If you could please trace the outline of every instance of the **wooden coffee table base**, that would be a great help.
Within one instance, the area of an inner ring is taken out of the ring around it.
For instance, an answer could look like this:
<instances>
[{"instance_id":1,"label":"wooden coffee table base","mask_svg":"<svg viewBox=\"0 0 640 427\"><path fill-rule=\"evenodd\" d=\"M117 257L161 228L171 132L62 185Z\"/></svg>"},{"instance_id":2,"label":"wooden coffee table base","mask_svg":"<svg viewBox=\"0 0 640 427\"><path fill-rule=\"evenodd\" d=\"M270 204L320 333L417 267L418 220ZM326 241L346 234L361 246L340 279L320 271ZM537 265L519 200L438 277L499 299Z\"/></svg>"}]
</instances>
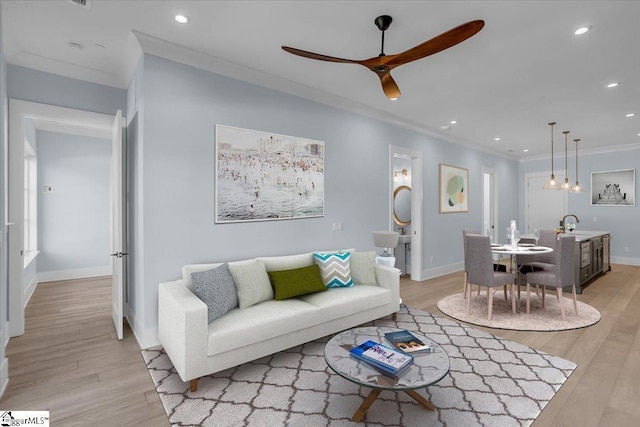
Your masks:
<instances>
[{"instance_id":1,"label":"wooden coffee table base","mask_svg":"<svg viewBox=\"0 0 640 427\"><path fill-rule=\"evenodd\" d=\"M370 393L364 400L353 416L351 421L357 422L361 422L363 419L366 413L381 392L381 389L373 389ZM404 392L419 403L424 407L429 410L434 411L435 407L427 400L419 394L414 390L405 390Z\"/></svg>"}]
</instances>

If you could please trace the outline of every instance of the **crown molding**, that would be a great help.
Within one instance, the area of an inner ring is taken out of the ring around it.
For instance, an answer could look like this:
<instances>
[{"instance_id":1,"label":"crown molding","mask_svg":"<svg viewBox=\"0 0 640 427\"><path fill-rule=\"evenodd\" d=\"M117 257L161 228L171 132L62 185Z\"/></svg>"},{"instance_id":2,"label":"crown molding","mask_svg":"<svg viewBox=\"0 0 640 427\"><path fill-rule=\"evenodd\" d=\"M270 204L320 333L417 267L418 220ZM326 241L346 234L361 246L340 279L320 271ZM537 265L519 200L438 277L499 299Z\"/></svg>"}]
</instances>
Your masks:
<instances>
[{"instance_id":1,"label":"crown molding","mask_svg":"<svg viewBox=\"0 0 640 427\"><path fill-rule=\"evenodd\" d=\"M351 100L295 82L258 70L246 67L143 33L136 31L132 31L141 48L142 52L218 74L282 92L384 122L417 132L442 141L457 144L493 155L516 161L520 158L508 153L501 152L465 139L442 133L423 125Z\"/></svg>"},{"instance_id":2,"label":"crown molding","mask_svg":"<svg viewBox=\"0 0 640 427\"><path fill-rule=\"evenodd\" d=\"M633 143L624 145L612 146L604 148L580 149L579 156L593 155L604 154L608 154L614 152L618 152L640 150L640 143ZM550 154L545 155L538 155L532 156L525 158L521 158L520 161L522 163L530 161L546 160L551 158ZM568 158L575 158L575 151L568 154Z\"/></svg>"}]
</instances>

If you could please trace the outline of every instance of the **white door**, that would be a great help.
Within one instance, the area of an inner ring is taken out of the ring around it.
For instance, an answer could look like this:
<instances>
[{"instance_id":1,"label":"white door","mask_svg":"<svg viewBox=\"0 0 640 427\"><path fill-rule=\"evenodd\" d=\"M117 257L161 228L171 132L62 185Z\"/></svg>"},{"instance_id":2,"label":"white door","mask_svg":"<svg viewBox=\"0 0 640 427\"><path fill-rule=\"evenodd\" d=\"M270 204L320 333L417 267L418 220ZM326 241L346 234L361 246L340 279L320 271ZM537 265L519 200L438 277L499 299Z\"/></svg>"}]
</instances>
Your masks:
<instances>
[{"instance_id":1,"label":"white door","mask_svg":"<svg viewBox=\"0 0 640 427\"><path fill-rule=\"evenodd\" d=\"M488 235L492 238L492 241L498 241L496 226L496 213L498 210L495 205L497 201L495 194L495 171L492 169L483 167L483 216L481 233Z\"/></svg>"},{"instance_id":2,"label":"white door","mask_svg":"<svg viewBox=\"0 0 640 427\"><path fill-rule=\"evenodd\" d=\"M123 315L124 299L126 258L126 230L125 215L126 203L124 197L125 174L126 170L125 166L124 143L123 134L124 130L121 110L118 110L113 124L112 137L111 182L111 203L112 207L111 218L111 233L112 283L112 315L118 339L123 339Z\"/></svg>"},{"instance_id":3,"label":"white door","mask_svg":"<svg viewBox=\"0 0 640 427\"><path fill-rule=\"evenodd\" d=\"M549 173L544 174L530 174L525 176L525 218L526 234L533 233L535 229L553 229L559 226L559 222L566 213L567 201L567 191L562 191L542 188L549 178ZM560 176L561 172L555 175Z\"/></svg>"}]
</instances>

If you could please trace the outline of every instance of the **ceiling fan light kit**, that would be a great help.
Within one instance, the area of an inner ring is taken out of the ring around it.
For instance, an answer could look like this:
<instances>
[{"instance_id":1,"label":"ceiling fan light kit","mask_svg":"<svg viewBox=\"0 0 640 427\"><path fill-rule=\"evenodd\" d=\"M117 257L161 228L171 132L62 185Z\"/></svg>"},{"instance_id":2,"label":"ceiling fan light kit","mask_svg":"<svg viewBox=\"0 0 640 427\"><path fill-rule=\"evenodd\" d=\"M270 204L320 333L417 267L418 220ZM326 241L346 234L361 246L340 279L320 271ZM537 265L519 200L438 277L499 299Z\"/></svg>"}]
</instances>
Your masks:
<instances>
[{"instance_id":1,"label":"ceiling fan light kit","mask_svg":"<svg viewBox=\"0 0 640 427\"><path fill-rule=\"evenodd\" d=\"M357 64L367 67L379 77L383 91L389 100L397 100L401 94L400 90L390 73L396 67L437 53L460 43L478 33L484 27L484 21L480 20L470 21L443 33L412 48L398 54L386 55L384 51L385 32L394 20L388 15L380 15L374 21L376 27L382 32L381 43L381 51L379 55L365 60L355 60L339 58L311 52L287 46L282 46L283 50L292 54L306 58L331 62Z\"/></svg>"}]
</instances>

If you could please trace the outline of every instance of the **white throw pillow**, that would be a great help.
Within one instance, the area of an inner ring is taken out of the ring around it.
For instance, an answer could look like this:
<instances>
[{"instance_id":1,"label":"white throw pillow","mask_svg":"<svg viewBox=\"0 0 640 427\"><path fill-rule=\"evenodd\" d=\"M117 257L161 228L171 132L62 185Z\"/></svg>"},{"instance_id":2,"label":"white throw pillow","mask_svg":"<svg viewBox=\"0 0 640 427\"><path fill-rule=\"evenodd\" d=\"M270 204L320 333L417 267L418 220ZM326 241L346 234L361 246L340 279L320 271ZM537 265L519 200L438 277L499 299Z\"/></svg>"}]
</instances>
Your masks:
<instances>
[{"instance_id":1,"label":"white throw pillow","mask_svg":"<svg viewBox=\"0 0 640 427\"><path fill-rule=\"evenodd\" d=\"M367 252L355 252L351 254L350 265L352 278L355 284L377 286L377 283L375 275L375 259L377 255L375 251L371 251Z\"/></svg>"},{"instance_id":2,"label":"white throw pillow","mask_svg":"<svg viewBox=\"0 0 640 427\"><path fill-rule=\"evenodd\" d=\"M264 263L256 260L244 262L229 263L229 269L237 288L239 304L240 309L247 308L260 302L270 300L274 298L274 294Z\"/></svg>"}]
</instances>

